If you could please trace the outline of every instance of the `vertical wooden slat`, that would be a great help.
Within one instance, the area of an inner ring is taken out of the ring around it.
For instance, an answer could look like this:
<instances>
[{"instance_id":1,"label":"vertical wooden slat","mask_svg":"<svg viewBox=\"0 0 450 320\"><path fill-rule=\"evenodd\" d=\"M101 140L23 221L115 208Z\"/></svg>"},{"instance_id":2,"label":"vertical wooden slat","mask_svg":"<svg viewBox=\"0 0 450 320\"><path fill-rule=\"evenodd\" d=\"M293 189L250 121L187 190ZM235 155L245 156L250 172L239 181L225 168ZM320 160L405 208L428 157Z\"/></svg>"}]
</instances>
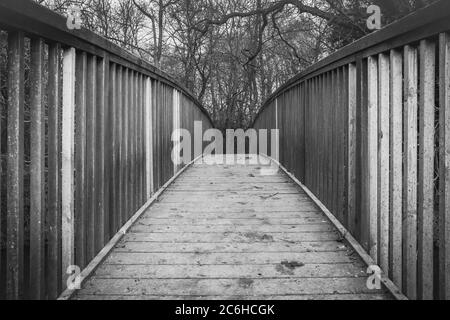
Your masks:
<instances>
[{"instance_id":1,"label":"vertical wooden slat","mask_svg":"<svg viewBox=\"0 0 450 320\"><path fill-rule=\"evenodd\" d=\"M30 133L30 157L31 161L30 168L30 293L29 297L32 299L40 299L44 298L45 290L45 266L44 261L45 251L45 236L44 231L46 206L45 201L45 124L44 87L44 43L42 39L33 39L31 42L31 69L30 80L31 84L30 93L31 124Z\"/></svg>"},{"instance_id":2,"label":"vertical wooden slat","mask_svg":"<svg viewBox=\"0 0 450 320\"><path fill-rule=\"evenodd\" d=\"M439 281L440 285L439 290L439 298L443 300L450 300L450 35L444 33L439 35L439 90L440 94L439 98L440 102L439 117L439 212Z\"/></svg>"},{"instance_id":3,"label":"vertical wooden slat","mask_svg":"<svg viewBox=\"0 0 450 320\"><path fill-rule=\"evenodd\" d=\"M76 232L76 264L82 268L84 268L88 262L86 258L86 210L87 206L85 190L86 186L86 100L87 60L87 54L84 52L77 54L76 71L76 97L75 102L76 106L75 119L75 168L76 172L75 187L75 210Z\"/></svg>"},{"instance_id":4,"label":"vertical wooden slat","mask_svg":"<svg viewBox=\"0 0 450 320\"><path fill-rule=\"evenodd\" d=\"M439 125L439 219L439 280L440 285L439 292L439 298L445 300L450 300L450 35L444 33L439 36L439 90L440 94Z\"/></svg>"},{"instance_id":5,"label":"vertical wooden slat","mask_svg":"<svg viewBox=\"0 0 450 320\"><path fill-rule=\"evenodd\" d=\"M356 110L356 121L357 125L356 130L356 142L357 158L356 165L356 202L355 237L367 251L369 247L369 239L367 214L363 214L367 211L366 191L367 179L367 153L366 149L367 145L367 66L367 60L357 56L356 62L357 78L357 103L359 107Z\"/></svg>"},{"instance_id":6,"label":"vertical wooden slat","mask_svg":"<svg viewBox=\"0 0 450 320\"><path fill-rule=\"evenodd\" d=\"M138 190L137 167L138 167L137 162L138 155L137 154L137 114L138 110L137 95L137 72L133 72L131 80L131 97L132 101L131 122L131 166L132 170L131 172L130 181L132 188L132 192L131 196L132 206L131 210L129 213L129 217L134 214L137 209Z\"/></svg>"},{"instance_id":7,"label":"vertical wooden slat","mask_svg":"<svg viewBox=\"0 0 450 320\"><path fill-rule=\"evenodd\" d=\"M405 150L404 161L404 179L403 190L404 212L403 219L404 225L403 232L404 246L403 250L404 264L404 291L410 299L416 299L417 295L417 194L417 126L418 122L417 83L417 50L409 45L404 48L404 123L404 146Z\"/></svg>"},{"instance_id":8,"label":"vertical wooden slat","mask_svg":"<svg viewBox=\"0 0 450 320\"><path fill-rule=\"evenodd\" d=\"M69 266L73 265L75 261L74 248L74 163L74 132L75 98L75 76L76 52L74 48L64 50L63 69L63 98L62 121L62 183L61 187L62 191L62 254L63 278L64 286L67 278L66 272Z\"/></svg>"},{"instance_id":9,"label":"vertical wooden slat","mask_svg":"<svg viewBox=\"0 0 450 320\"><path fill-rule=\"evenodd\" d=\"M439 231L439 281L440 285L439 292L440 299L446 300L450 300L450 34L441 34L439 38L439 71L440 69L439 82L440 90L439 135L440 139L439 144Z\"/></svg>"},{"instance_id":10,"label":"vertical wooden slat","mask_svg":"<svg viewBox=\"0 0 450 320\"><path fill-rule=\"evenodd\" d=\"M146 130L146 121L145 117L147 113L145 109L146 105L146 100L145 94L146 96L146 81L145 83L146 78L142 73L140 76L140 115L141 129L140 133L141 139L141 161L140 159L141 167L141 171L140 175L141 183L141 205L144 205L147 201L147 194L148 194L146 182L146 137L147 139Z\"/></svg>"},{"instance_id":11,"label":"vertical wooden slat","mask_svg":"<svg viewBox=\"0 0 450 320\"><path fill-rule=\"evenodd\" d=\"M130 128L129 120L131 112L130 103L130 91L129 87L130 83L130 70L125 68L124 75L123 106L124 135L124 180L125 192L124 201L125 205L123 213L123 222L126 222L128 220L128 216L130 209L129 194L130 196L129 175L129 168L130 157L129 152L130 148L129 137L129 126Z\"/></svg>"},{"instance_id":12,"label":"vertical wooden slat","mask_svg":"<svg viewBox=\"0 0 450 320\"><path fill-rule=\"evenodd\" d=\"M331 149L332 153L331 161L332 167L331 176L332 174L332 187L330 191L331 193L332 204L331 206L333 210L334 215L338 218L338 220L342 221L342 217L340 215L338 207L338 167L339 163L338 156L338 149L343 147L339 145L338 126L338 113L340 94L338 86L339 86L339 69L332 71L334 82L332 88L331 104L333 109L331 111L332 131L331 129L332 143L333 144Z\"/></svg>"},{"instance_id":13,"label":"vertical wooden slat","mask_svg":"<svg viewBox=\"0 0 450 320\"><path fill-rule=\"evenodd\" d=\"M371 256L377 264L378 260L378 162L378 80L378 67L377 60L373 57L368 57L368 104L367 137L368 141L367 150L367 170L368 168L367 176L368 180L367 191L367 211L369 227L369 251Z\"/></svg>"},{"instance_id":14,"label":"vertical wooden slat","mask_svg":"<svg viewBox=\"0 0 450 320\"><path fill-rule=\"evenodd\" d=\"M94 174L95 178L96 202L94 209L96 224L94 239L95 237L95 255L102 249L104 244L105 222L104 192L105 188L104 173L105 167L104 163L105 153L105 147L104 143L105 135L105 76L107 63L105 58L98 58L96 68L97 68L96 77L96 111L95 134L96 145L95 162L95 169Z\"/></svg>"},{"instance_id":15,"label":"vertical wooden slat","mask_svg":"<svg viewBox=\"0 0 450 320\"><path fill-rule=\"evenodd\" d=\"M348 97L347 128L348 143L347 156L348 161L347 168L347 204L348 228L352 234L355 234L355 218L355 204L356 182L356 110L357 102L356 89L357 91L356 82L356 64L349 64L348 69Z\"/></svg>"},{"instance_id":16,"label":"vertical wooden slat","mask_svg":"<svg viewBox=\"0 0 450 320\"><path fill-rule=\"evenodd\" d=\"M426 300L433 300L433 260L434 256L433 252L434 194L434 166L435 100L435 57L436 51L434 42L423 40L420 45L420 101L419 108L420 112L419 119L419 170L418 193L418 271L418 298Z\"/></svg>"},{"instance_id":17,"label":"vertical wooden slat","mask_svg":"<svg viewBox=\"0 0 450 320\"><path fill-rule=\"evenodd\" d=\"M403 112L402 93L403 83L402 52L395 50L391 50L390 55L390 150L390 180L389 184L390 204L389 208L390 214L390 225L389 229L390 233L390 258L389 275L397 286L402 287L402 211L402 194L403 186L402 169L403 154L402 150L403 146Z\"/></svg>"},{"instance_id":18,"label":"vertical wooden slat","mask_svg":"<svg viewBox=\"0 0 450 320\"><path fill-rule=\"evenodd\" d=\"M112 133L111 129L113 120L111 107L109 99L110 63L109 54L105 53L103 59L103 64L102 68L104 73L103 78L103 114L102 138L103 152L103 173L102 177L103 183L103 195L102 199L103 205L103 217L104 229L101 250L109 241L112 237L110 230L111 203L110 192L110 187L112 179L111 164L112 158Z\"/></svg>"},{"instance_id":19,"label":"vertical wooden slat","mask_svg":"<svg viewBox=\"0 0 450 320\"><path fill-rule=\"evenodd\" d=\"M125 143L124 139L125 133L125 118L124 120L125 109L123 93L124 85L124 68L121 66L118 67L117 84L117 95L118 111L117 111L119 134L118 132L119 148L119 166L118 170L119 178L119 208L118 217L117 217L119 228L124 224L125 200L126 189L125 186Z\"/></svg>"},{"instance_id":20,"label":"vertical wooden slat","mask_svg":"<svg viewBox=\"0 0 450 320\"><path fill-rule=\"evenodd\" d=\"M48 298L53 300L57 298L61 288L62 267L61 254L61 204L60 199L61 185L60 168L61 164L60 157L60 136L59 131L61 119L60 118L60 90L61 86L60 71L61 60L60 51L60 47L57 43L49 45L48 78L48 164L48 196L47 229L47 290Z\"/></svg>"},{"instance_id":21,"label":"vertical wooden slat","mask_svg":"<svg viewBox=\"0 0 450 320\"><path fill-rule=\"evenodd\" d=\"M111 167L111 176L110 199L111 203L109 212L110 216L110 229L111 235L117 232L118 228L118 222L117 217L120 211L119 194L118 190L120 182L118 173L119 169L119 134L118 115L117 92L118 91L117 84L117 78L118 66L114 63L112 63L110 68L109 79L109 106L111 115L110 119L111 155L110 153Z\"/></svg>"},{"instance_id":22,"label":"vertical wooden slat","mask_svg":"<svg viewBox=\"0 0 450 320\"><path fill-rule=\"evenodd\" d=\"M390 73L390 67L389 56L385 54L378 55L379 75L379 82L378 89L379 93L378 114L378 134L379 138L378 163L378 198L379 230L379 264L384 272L388 274L389 270L389 187L390 159L389 155L390 129L389 125L390 111L389 107L390 89L389 81Z\"/></svg>"},{"instance_id":23,"label":"vertical wooden slat","mask_svg":"<svg viewBox=\"0 0 450 320\"><path fill-rule=\"evenodd\" d=\"M346 165L345 156L347 147L347 143L345 130L345 119L347 92L347 87L346 83L347 77L347 67L342 67L338 69L338 81L337 88L339 95L337 114L337 128L338 126L337 134L338 140L337 157L338 161L337 166L337 214L344 226L348 226L345 208L345 200L346 196L345 187L345 172Z\"/></svg>"},{"instance_id":24,"label":"vertical wooden slat","mask_svg":"<svg viewBox=\"0 0 450 320\"><path fill-rule=\"evenodd\" d=\"M154 190L153 187L153 134L152 107L152 81L150 78L146 78L145 85L146 86L145 91L146 91L145 98L145 114L146 146L146 172L147 194L147 199L151 199L150 198Z\"/></svg>"},{"instance_id":25,"label":"vertical wooden slat","mask_svg":"<svg viewBox=\"0 0 450 320\"><path fill-rule=\"evenodd\" d=\"M87 123L86 127L87 133L87 145L86 156L87 160L86 165L86 184L85 195L87 204L86 219L86 258L88 262L93 259L95 255L96 212L97 208L97 197L95 173L96 171L96 155L97 151L96 140L96 122L97 115L96 111L97 105L97 99L96 90L97 83L96 78L97 66L97 58L94 56L88 56L88 62L87 85L87 94L86 98L87 104L87 111L86 115L87 119Z\"/></svg>"},{"instance_id":26,"label":"vertical wooden slat","mask_svg":"<svg viewBox=\"0 0 450 320\"><path fill-rule=\"evenodd\" d=\"M143 201L143 178L145 178L144 173L142 170L143 160L143 154L142 143L144 138L145 138L142 134L142 129L143 125L142 124L143 117L142 110L143 112L142 103L143 99L142 98L142 73L138 73L137 83L138 111L137 125L138 157L138 163L137 161L138 167L137 172L138 184L138 208L142 207Z\"/></svg>"},{"instance_id":27,"label":"vertical wooden slat","mask_svg":"<svg viewBox=\"0 0 450 320\"><path fill-rule=\"evenodd\" d=\"M23 197L24 138L24 36L22 32L11 32L8 36L8 104L7 127L7 146L8 150L7 169L7 251L6 261L7 265L6 291L8 299L17 299L21 298L23 293L24 265L24 220Z\"/></svg>"}]
</instances>

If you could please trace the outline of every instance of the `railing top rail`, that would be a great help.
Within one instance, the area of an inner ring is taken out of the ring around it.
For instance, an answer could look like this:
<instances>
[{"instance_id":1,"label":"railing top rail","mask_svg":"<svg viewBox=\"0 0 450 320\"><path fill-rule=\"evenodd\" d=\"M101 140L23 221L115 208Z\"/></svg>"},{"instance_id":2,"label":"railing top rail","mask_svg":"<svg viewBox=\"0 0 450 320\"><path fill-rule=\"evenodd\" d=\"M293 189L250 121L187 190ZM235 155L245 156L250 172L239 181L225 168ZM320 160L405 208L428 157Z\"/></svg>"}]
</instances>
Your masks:
<instances>
[{"instance_id":1,"label":"railing top rail","mask_svg":"<svg viewBox=\"0 0 450 320\"><path fill-rule=\"evenodd\" d=\"M97 34L84 28L77 30L71 30L67 28L67 18L49 9L30 0L0 0L0 26L10 30L18 30L23 32L28 35L42 38L49 42L59 43L63 46L72 47L94 55L103 56L105 52L109 54L111 61L118 63L147 75L171 86L179 90L195 102L198 107L207 117L211 123L213 123L208 113L192 93L176 80L166 73L144 60Z\"/></svg>"},{"instance_id":2,"label":"railing top rail","mask_svg":"<svg viewBox=\"0 0 450 320\"><path fill-rule=\"evenodd\" d=\"M374 55L409 44L414 43L418 41L441 33L450 30L450 0L441 0L410 14L400 20L388 25L382 29L372 33L340 49L311 66L289 80L275 91L263 104L255 118L256 121L260 113L276 98L292 87L308 79L317 75L347 64L355 62L359 58L363 58Z\"/></svg>"}]
</instances>

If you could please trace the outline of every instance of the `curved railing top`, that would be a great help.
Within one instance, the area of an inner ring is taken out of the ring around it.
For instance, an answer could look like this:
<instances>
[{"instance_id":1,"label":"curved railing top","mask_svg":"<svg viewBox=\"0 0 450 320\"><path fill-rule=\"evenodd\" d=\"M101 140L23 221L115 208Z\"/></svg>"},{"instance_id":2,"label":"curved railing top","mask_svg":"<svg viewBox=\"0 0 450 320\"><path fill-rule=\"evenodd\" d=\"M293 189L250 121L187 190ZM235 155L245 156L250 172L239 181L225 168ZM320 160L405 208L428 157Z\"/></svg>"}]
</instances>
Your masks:
<instances>
[{"instance_id":1,"label":"curved railing top","mask_svg":"<svg viewBox=\"0 0 450 320\"><path fill-rule=\"evenodd\" d=\"M359 59L365 58L418 41L445 31L450 30L450 1L446 0L440 0L405 17L400 20L388 25L382 29L372 33L344 47L309 67L305 70L289 80L275 91L263 104L254 120L255 123L262 111L276 98L292 87L310 78L344 65L355 62Z\"/></svg>"},{"instance_id":2,"label":"curved railing top","mask_svg":"<svg viewBox=\"0 0 450 320\"><path fill-rule=\"evenodd\" d=\"M67 28L67 18L49 9L30 0L0 0L0 26L9 29L18 29L30 35L38 36L50 42L57 42L64 46L73 47L91 54L99 56L103 56L105 52L109 53L110 61L120 64L140 72L178 89L195 102L198 107L206 116L211 123L213 123L208 113L198 100L192 93L176 80L166 73L160 70L148 62L129 52L101 36L84 28L77 30L71 30Z\"/></svg>"}]
</instances>

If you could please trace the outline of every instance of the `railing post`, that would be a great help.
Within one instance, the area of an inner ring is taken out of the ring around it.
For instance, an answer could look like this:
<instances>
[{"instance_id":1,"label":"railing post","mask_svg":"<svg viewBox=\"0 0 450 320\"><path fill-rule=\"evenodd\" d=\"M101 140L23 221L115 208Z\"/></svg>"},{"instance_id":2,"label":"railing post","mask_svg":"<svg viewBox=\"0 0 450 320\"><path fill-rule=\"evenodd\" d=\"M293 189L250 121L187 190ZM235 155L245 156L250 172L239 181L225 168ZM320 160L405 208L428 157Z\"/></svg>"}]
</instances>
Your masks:
<instances>
[{"instance_id":1,"label":"railing post","mask_svg":"<svg viewBox=\"0 0 450 320\"><path fill-rule=\"evenodd\" d=\"M145 115L146 149L146 181L147 199L150 199L153 192L154 192L153 181L153 132L152 109L152 80L148 77L145 81Z\"/></svg>"},{"instance_id":2,"label":"railing post","mask_svg":"<svg viewBox=\"0 0 450 320\"><path fill-rule=\"evenodd\" d=\"M439 198L439 237L440 241L439 254L439 272L440 294L440 299L450 299L450 35L445 33L440 35L439 42L440 50L439 54L440 64L440 107L439 118L440 128L439 137L440 135L439 152L440 159L439 170L440 191Z\"/></svg>"},{"instance_id":3,"label":"railing post","mask_svg":"<svg viewBox=\"0 0 450 320\"><path fill-rule=\"evenodd\" d=\"M74 264L74 122L75 100L75 70L76 50L72 48L64 50L63 65L63 97L62 120L62 254L63 288L65 288L68 276L66 273L68 267Z\"/></svg>"},{"instance_id":4,"label":"railing post","mask_svg":"<svg viewBox=\"0 0 450 320\"><path fill-rule=\"evenodd\" d=\"M31 116L30 143L31 164L30 169L30 298L38 300L44 298L45 270L44 258L45 252L45 235L44 231L45 219L45 178L44 174L45 168L45 124L44 85L44 43L42 39L33 39L31 43Z\"/></svg>"},{"instance_id":5,"label":"railing post","mask_svg":"<svg viewBox=\"0 0 450 320\"><path fill-rule=\"evenodd\" d=\"M23 185L24 151L24 36L22 32L14 32L9 34L8 41L8 114L7 141L8 154L7 167L7 253L6 260L7 266L6 289L7 299L13 300L22 298L23 293L24 273L24 230Z\"/></svg>"},{"instance_id":6,"label":"railing post","mask_svg":"<svg viewBox=\"0 0 450 320\"><path fill-rule=\"evenodd\" d=\"M347 129L347 164L346 168L347 172L347 203L346 208L347 212L348 228L353 235L355 232L355 226L356 220L355 213L356 173L356 125L357 87L356 80L357 82L356 65L354 64L349 64L348 69L348 98L347 121L346 125Z\"/></svg>"}]
</instances>

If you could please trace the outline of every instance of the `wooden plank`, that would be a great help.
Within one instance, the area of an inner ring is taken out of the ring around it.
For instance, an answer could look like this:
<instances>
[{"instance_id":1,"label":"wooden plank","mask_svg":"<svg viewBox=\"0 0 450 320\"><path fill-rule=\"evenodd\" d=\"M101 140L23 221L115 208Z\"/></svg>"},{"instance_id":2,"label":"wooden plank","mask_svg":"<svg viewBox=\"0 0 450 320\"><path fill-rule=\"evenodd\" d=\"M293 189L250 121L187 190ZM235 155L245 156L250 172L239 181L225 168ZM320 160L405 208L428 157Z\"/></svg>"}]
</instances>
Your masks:
<instances>
[{"instance_id":1,"label":"wooden plank","mask_svg":"<svg viewBox=\"0 0 450 320\"><path fill-rule=\"evenodd\" d=\"M61 184L60 169L61 165L60 154L60 131L59 131L61 119L60 114L61 80L60 76L61 58L61 50L59 44L49 44L48 72L48 84L47 88L48 98L48 176L47 174L48 194L47 225L47 257L46 261L47 267L47 285L46 290L49 299L56 299L61 289L62 268L61 245L61 201L60 197L61 193Z\"/></svg>"},{"instance_id":2,"label":"wooden plank","mask_svg":"<svg viewBox=\"0 0 450 320\"><path fill-rule=\"evenodd\" d=\"M368 76L367 59L358 58L356 63L357 69L357 99L360 106L357 110L357 129L356 136L357 146L356 187L356 210L357 214L356 219L356 230L355 234L356 238L366 250L369 250L369 225L367 211L368 213L367 188L368 182L367 166L368 162L367 151L367 140L368 136L367 125L368 109L367 105L368 97Z\"/></svg>"},{"instance_id":3,"label":"wooden plank","mask_svg":"<svg viewBox=\"0 0 450 320\"><path fill-rule=\"evenodd\" d=\"M95 238L97 222L96 220L97 200L96 182L95 175L97 163L96 158L97 151L96 134L97 114L96 110L97 106L97 83L96 79L97 65L97 56L88 56L87 87L86 105L87 111L86 115L87 121L86 129L87 133L86 168L86 182L85 195L87 203L86 220L86 256L87 262L92 260L95 255Z\"/></svg>"},{"instance_id":4,"label":"wooden plank","mask_svg":"<svg viewBox=\"0 0 450 320\"><path fill-rule=\"evenodd\" d=\"M338 141L337 156L337 191L337 214L341 222L345 225L347 225L347 217L345 209L345 200L346 196L345 187L345 174L346 164L345 157L347 146L348 146L346 136L346 123L345 116L348 95L347 91L348 87L346 83L348 78L347 73L347 68L343 67L338 70L338 85L337 89L339 93L338 107L336 116L337 120L337 137Z\"/></svg>"},{"instance_id":5,"label":"wooden plank","mask_svg":"<svg viewBox=\"0 0 450 320\"><path fill-rule=\"evenodd\" d=\"M399 152L403 147L403 90L402 52L395 50L391 50L390 55L390 150L390 192L390 203L389 207L390 213L390 219L389 223L390 237L389 241L390 247L390 263L389 268L390 272L389 276L397 286L402 287L402 243L403 239L402 234L402 214L403 210L402 207L403 177L402 173L403 167L403 152Z\"/></svg>"},{"instance_id":6,"label":"wooden plank","mask_svg":"<svg viewBox=\"0 0 450 320\"><path fill-rule=\"evenodd\" d=\"M367 202L367 211L369 227L369 253L376 263L378 263L378 64L375 57L368 57L368 107L367 132L368 136L367 155Z\"/></svg>"},{"instance_id":7,"label":"wooden plank","mask_svg":"<svg viewBox=\"0 0 450 320\"><path fill-rule=\"evenodd\" d=\"M145 295L129 295L125 296L119 295L102 295L96 294L94 295L82 295L75 297L75 300L104 300L108 301L115 300L155 300L159 301L162 300L166 301L175 300L177 301L188 300L198 301L203 300L211 300L215 301L228 300L253 301L264 300L271 301L275 301L279 300L284 301L309 301L314 300L323 301L321 300L330 301L363 301L392 300L392 296L388 294L326 294L312 295L308 294L300 295L260 295L256 296L228 295L207 296L201 295L169 295L163 296L147 294Z\"/></svg>"},{"instance_id":8,"label":"wooden plank","mask_svg":"<svg viewBox=\"0 0 450 320\"><path fill-rule=\"evenodd\" d=\"M151 78L146 78L145 83L145 113L146 145L146 170L147 198L150 198L152 194L154 189L153 182L153 123L152 119L153 111L152 113L153 106L152 101L152 82Z\"/></svg>"},{"instance_id":9,"label":"wooden plank","mask_svg":"<svg viewBox=\"0 0 450 320\"><path fill-rule=\"evenodd\" d=\"M6 266L7 270L6 281L6 297L11 300L23 298L24 272L24 210L23 205L24 201L23 197L24 147L24 35L20 32L10 32L8 36L8 104L7 127L7 148L8 152L7 165L7 205Z\"/></svg>"},{"instance_id":10,"label":"wooden plank","mask_svg":"<svg viewBox=\"0 0 450 320\"><path fill-rule=\"evenodd\" d=\"M146 132L145 123L146 125L145 116L146 115L145 108L146 104L145 97L145 79L144 75L140 74L139 77L139 94L140 98L139 105L140 105L139 110L140 132L139 130L140 144L139 160L140 166L140 172L139 176L141 185L141 192L139 193L141 205L142 204L146 203L148 199L147 195L146 172Z\"/></svg>"},{"instance_id":11,"label":"wooden plank","mask_svg":"<svg viewBox=\"0 0 450 320\"><path fill-rule=\"evenodd\" d=\"M105 236L105 202L104 204L105 186L104 174L105 168L105 147L104 143L105 137L105 93L106 67L107 63L105 57L96 59L96 92L95 90L96 97L95 138L96 142L95 163L95 172L94 170L95 181L96 203L94 207L95 225L96 225L94 234L95 244L94 249L96 254L103 248Z\"/></svg>"},{"instance_id":12,"label":"wooden plank","mask_svg":"<svg viewBox=\"0 0 450 320\"><path fill-rule=\"evenodd\" d=\"M119 150L119 166L118 170L119 178L119 183L118 190L119 194L118 199L119 199L118 208L118 228L124 224L125 200L125 195L126 191L125 184L125 143L124 139L125 133L125 121L124 117L125 109L123 94L124 90L124 70L122 66L118 66L117 83L117 90L118 112L118 128Z\"/></svg>"},{"instance_id":13,"label":"wooden plank","mask_svg":"<svg viewBox=\"0 0 450 320\"><path fill-rule=\"evenodd\" d=\"M128 181L129 169L129 163L130 159L129 154L130 147L129 140L129 113L130 108L129 97L129 85L130 81L129 76L129 70L124 68L123 73L122 107L123 135L124 133L123 139L124 143L123 148L123 160L122 164L124 168L123 172L123 176L124 194L123 201L124 205L122 213L122 222L127 221L130 210L129 202L130 188Z\"/></svg>"},{"instance_id":14,"label":"wooden plank","mask_svg":"<svg viewBox=\"0 0 450 320\"><path fill-rule=\"evenodd\" d=\"M157 253L119 252L113 251L104 263L107 265L147 265L149 269L154 265L163 265L167 266L178 265L228 265L232 264L249 265L259 265L280 263L283 261L295 261L305 264L322 264L326 263L333 264L351 263L351 258L341 252L313 252L299 253L295 252L287 253L272 253L269 255L266 253L248 253L244 254L228 253L178 253L175 255L172 253Z\"/></svg>"},{"instance_id":15,"label":"wooden plank","mask_svg":"<svg viewBox=\"0 0 450 320\"><path fill-rule=\"evenodd\" d=\"M332 232L302 233L284 233L276 232L254 233L256 232L244 233L230 232L226 234L220 232L202 233L168 233L135 233L127 235L124 241L133 242L150 242L195 243L211 242L218 243L234 243L239 242L243 243L266 242L280 242L295 243L307 241L314 241L314 242L339 240L342 237L337 232L333 231Z\"/></svg>"},{"instance_id":16,"label":"wooden plank","mask_svg":"<svg viewBox=\"0 0 450 320\"><path fill-rule=\"evenodd\" d=\"M63 66L63 94L62 117L62 178L61 182L62 198L62 264L63 276L63 288L68 277L66 272L70 266L74 265L75 261L75 238L74 225L75 221L74 216L74 171L75 167L74 158L74 151L75 99L76 52L74 48L64 49Z\"/></svg>"},{"instance_id":17,"label":"wooden plank","mask_svg":"<svg viewBox=\"0 0 450 320\"><path fill-rule=\"evenodd\" d=\"M110 155L111 160L110 164L111 174L110 183L111 181L110 190L110 199L111 203L110 208L110 219L109 223L110 229L110 234L112 235L116 233L119 227L119 223L117 218L120 213L120 195L118 191L120 182L119 173L120 160L119 141L120 133L119 122L119 112L117 94L118 89L117 85L118 81L117 77L119 65L112 63L110 67L109 78L109 106L111 114L110 121L111 121L110 126L111 146Z\"/></svg>"},{"instance_id":18,"label":"wooden plank","mask_svg":"<svg viewBox=\"0 0 450 320\"><path fill-rule=\"evenodd\" d=\"M420 74L419 133L418 195L418 210L417 214L418 230L418 298L425 300L432 300L434 295L433 292L433 278L434 240L433 236L434 232L434 185L435 125L435 69L436 65L435 61L436 49L434 42L423 40L420 45Z\"/></svg>"},{"instance_id":19,"label":"wooden plank","mask_svg":"<svg viewBox=\"0 0 450 320\"><path fill-rule=\"evenodd\" d=\"M253 295L276 294L297 294L364 293L375 293L366 288L366 279L360 278L336 278L322 279L318 278L298 279L223 279L216 280L212 279L199 280L195 279L170 280L144 279L135 284L135 279L117 279L113 281L109 279L100 279L94 278L92 282L88 282L83 294L92 294L101 292L103 294L118 294L125 295L141 294L144 292L150 292L156 295L171 295L175 294L184 295L195 294L201 292L208 296L211 295L227 295L231 294L251 296Z\"/></svg>"},{"instance_id":20,"label":"wooden plank","mask_svg":"<svg viewBox=\"0 0 450 320\"><path fill-rule=\"evenodd\" d=\"M380 266L385 273L389 275L389 236L390 232L389 227L389 195L390 187L389 183L390 173L390 93L390 57L386 54L380 54L378 57L379 75L378 96L379 94L378 111L378 129L379 133L378 150L378 191L379 241L378 260Z\"/></svg>"},{"instance_id":21,"label":"wooden plank","mask_svg":"<svg viewBox=\"0 0 450 320\"><path fill-rule=\"evenodd\" d=\"M404 291L410 299L417 299L417 156L418 115L417 86L418 81L417 76L417 50L410 46L405 46L404 50L404 147L405 152L404 159L404 168L403 199L404 203L403 208L403 220L404 224L403 231L403 249Z\"/></svg>"},{"instance_id":22,"label":"wooden plank","mask_svg":"<svg viewBox=\"0 0 450 320\"><path fill-rule=\"evenodd\" d=\"M114 120L113 115L113 111L111 106L109 90L110 84L109 85L110 77L110 56L106 53L103 57L103 68L104 72L103 79L104 86L103 87L104 111L102 134L102 142L104 151L103 154L103 199L102 197L103 205L103 218L104 222L102 246L106 245L115 233L110 230L110 221L112 214L112 202L113 200L110 196L110 190L112 182L113 171L112 170L112 162L113 158L112 149L113 132L112 129Z\"/></svg>"},{"instance_id":23,"label":"wooden plank","mask_svg":"<svg viewBox=\"0 0 450 320\"><path fill-rule=\"evenodd\" d=\"M29 298L38 300L44 298L45 290L45 266L44 262L45 254L45 232L44 234L46 204L45 199L45 131L44 80L44 43L42 39L32 39L31 42L30 80L31 84L30 89L30 116L31 120L30 131L30 158L31 162L30 167L30 289Z\"/></svg>"},{"instance_id":24,"label":"wooden plank","mask_svg":"<svg viewBox=\"0 0 450 320\"><path fill-rule=\"evenodd\" d=\"M198 243L194 244L188 243L179 243L175 244L171 242L160 242L156 243L142 242L124 242L119 244L114 252L129 253L172 253L175 255L179 253L195 253L199 252L206 253L239 253L243 254L252 253L264 253L269 254L278 252L283 253L331 252L346 252L348 248L337 241L331 241L329 242L324 241L320 242L304 242L293 244L280 242L252 243ZM362 268L358 268L361 273L365 274Z\"/></svg>"},{"instance_id":25,"label":"wooden plank","mask_svg":"<svg viewBox=\"0 0 450 320\"><path fill-rule=\"evenodd\" d=\"M362 269L352 264L307 264L302 267L291 270L285 267L280 263L269 265L223 265L187 266L179 265L168 268L165 266L153 266L149 269L147 266L139 265L103 265L95 272L95 277L105 279L129 278L138 279L150 279L154 278L165 279L184 279L188 273L190 279L215 279L219 278L226 279L254 278L261 279L286 278L332 278L365 277L367 276Z\"/></svg>"},{"instance_id":26,"label":"wooden plank","mask_svg":"<svg viewBox=\"0 0 450 320\"><path fill-rule=\"evenodd\" d=\"M86 227L87 229L86 220L87 202L85 190L86 186L86 148L87 144L86 125L86 106L87 84L87 53L77 53L76 69L75 106L76 104L75 121L75 168L76 172L75 179L75 225L76 233L75 240L76 244L75 246L76 250L75 254L76 264L82 268L87 264L86 253Z\"/></svg>"},{"instance_id":27,"label":"wooden plank","mask_svg":"<svg viewBox=\"0 0 450 320\"><path fill-rule=\"evenodd\" d=\"M440 285L439 290L439 295L440 299L446 300L450 299L450 34L441 34L439 38L439 68L440 72L439 79L440 92L439 127L439 146L439 155L440 159L439 164L439 236L439 281Z\"/></svg>"},{"instance_id":28,"label":"wooden plank","mask_svg":"<svg viewBox=\"0 0 450 320\"><path fill-rule=\"evenodd\" d=\"M302 232L328 232L333 230L327 222L323 223L298 225L280 225L276 226L264 225L218 225L213 227L206 225L190 225L186 226L176 225L165 226L161 225L146 225L141 223L134 225L131 231L135 233L164 233L169 232L174 233L179 232L198 233L221 232L227 233L235 231L236 232L249 233L256 232L254 233L277 232L293 233Z\"/></svg>"},{"instance_id":29,"label":"wooden plank","mask_svg":"<svg viewBox=\"0 0 450 320\"><path fill-rule=\"evenodd\" d=\"M347 202L346 209L348 217L348 228L351 233L355 235L356 223L355 201L356 191L356 117L357 97L356 93L357 89L356 80L357 80L356 69L356 64L348 64L348 101L347 122L346 126L347 130L348 144L347 151Z\"/></svg>"},{"instance_id":30,"label":"wooden plank","mask_svg":"<svg viewBox=\"0 0 450 320\"><path fill-rule=\"evenodd\" d=\"M342 218L339 213L338 204L338 169L339 163L338 154L338 150L344 146L339 145L338 129L338 118L340 94L338 86L339 86L339 70L333 70L332 73L334 81L333 80L332 89L331 103L332 107L331 114L332 128L331 133L332 137L332 145L330 149L332 153L332 157L330 158L332 167L331 171L332 181L331 195L332 203L331 207L334 213L338 220L342 221Z\"/></svg>"}]
</instances>

